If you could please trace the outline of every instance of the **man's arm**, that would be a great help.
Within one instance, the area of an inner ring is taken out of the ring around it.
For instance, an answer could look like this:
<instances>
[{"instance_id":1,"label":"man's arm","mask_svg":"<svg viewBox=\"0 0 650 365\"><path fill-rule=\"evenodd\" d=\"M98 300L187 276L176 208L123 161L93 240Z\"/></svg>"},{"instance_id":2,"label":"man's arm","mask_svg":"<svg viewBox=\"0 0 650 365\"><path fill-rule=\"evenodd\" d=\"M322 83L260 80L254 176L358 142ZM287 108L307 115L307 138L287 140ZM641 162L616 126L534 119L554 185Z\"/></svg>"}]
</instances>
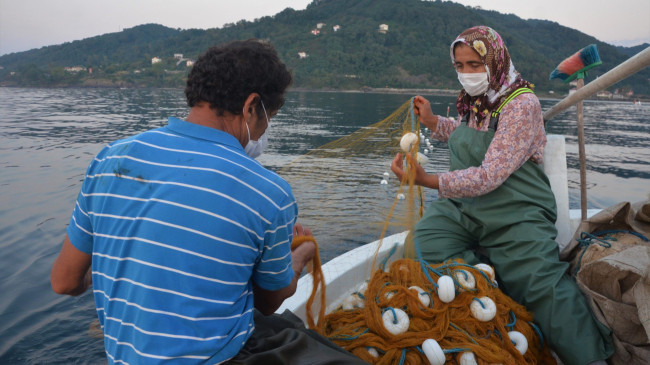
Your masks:
<instances>
[{"instance_id":1,"label":"man's arm","mask_svg":"<svg viewBox=\"0 0 650 365\"><path fill-rule=\"evenodd\" d=\"M278 309L285 299L291 296L295 293L297 287L297 283L305 266L312 261L316 253L316 246L314 242L310 241L306 241L291 251L292 263L292 267L294 274L292 281L288 286L279 290L273 291L266 290L253 283L254 299L255 308L265 315L271 315ZM310 236L312 235L309 229L303 229L301 225L297 224L294 227L294 238L298 236Z\"/></svg>"},{"instance_id":2,"label":"man's arm","mask_svg":"<svg viewBox=\"0 0 650 365\"><path fill-rule=\"evenodd\" d=\"M54 291L59 294L65 294L75 296L82 294L91 284L91 272L90 268L92 255L84 253L72 245L68 236L66 235L62 248L52 267L50 278L51 286Z\"/></svg>"}]
</instances>

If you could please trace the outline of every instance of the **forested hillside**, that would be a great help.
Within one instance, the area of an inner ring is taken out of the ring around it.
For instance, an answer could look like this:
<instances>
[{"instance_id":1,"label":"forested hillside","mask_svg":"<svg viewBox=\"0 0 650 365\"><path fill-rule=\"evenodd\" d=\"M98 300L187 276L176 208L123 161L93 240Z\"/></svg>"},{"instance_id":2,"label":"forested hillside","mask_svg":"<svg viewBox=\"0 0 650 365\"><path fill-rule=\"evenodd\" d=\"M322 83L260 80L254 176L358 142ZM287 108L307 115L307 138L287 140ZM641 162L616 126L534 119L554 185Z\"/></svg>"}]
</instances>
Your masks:
<instances>
[{"instance_id":1,"label":"forested hillside","mask_svg":"<svg viewBox=\"0 0 650 365\"><path fill-rule=\"evenodd\" d=\"M206 30L179 30L153 24L142 25L119 32L0 57L0 81L3 85L52 86L117 86L182 87L188 68L187 60L193 60L209 46L237 39L258 38L270 41L293 72L295 79L294 86L303 88L356 89L366 86L370 87L458 89L458 84L449 59L449 44L464 28L481 24L491 26L501 34L508 46L517 69L541 91L566 92L569 87L556 80L549 81L549 74L563 60L585 46L596 42L603 64L589 71L587 82L629 58L638 49L612 46L580 32L549 21L537 20L523 20L514 15L467 7L453 2L408 0L315 0L305 10L297 11L289 8L275 15ZM650 95L650 70L645 70L611 88L621 91L633 90L635 94ZM83 71L66 71L63 67L81 66ZM159 57L162 61L152 65L153 57ZM379 32L381 24L388 26L385 32ZM183 59L174 59L174 54L183 54Z\"/></svg>"}]
</instances>

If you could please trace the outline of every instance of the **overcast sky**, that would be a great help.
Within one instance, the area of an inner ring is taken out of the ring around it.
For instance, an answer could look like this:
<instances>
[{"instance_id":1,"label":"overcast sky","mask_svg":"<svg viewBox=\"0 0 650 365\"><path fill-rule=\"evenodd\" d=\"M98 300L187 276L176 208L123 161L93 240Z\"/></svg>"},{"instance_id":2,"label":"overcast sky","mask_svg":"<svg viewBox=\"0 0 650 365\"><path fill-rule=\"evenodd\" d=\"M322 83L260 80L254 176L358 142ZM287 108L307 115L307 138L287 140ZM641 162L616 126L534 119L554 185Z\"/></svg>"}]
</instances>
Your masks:
<instances>
[{"instance_id":1,"label":"overcast sky","mask_svg":"<svg viewBox=\"0 0 650 365\"><path fill-rule=\"evenodd\" d=\"M311 0L96 0L0 0L0 55L67 42L118 31L145 23L158 23L169 27L185 29L194 28L214 28L243 19L249 20L275 14L288 7L298 10L304 10ZM512 13L524 19L534 18L555 21L562 25L579 30L600 40L617 45L633 46L646 42L650 43L650 0L457 0L456 2L472 6L480 5L485 9L496 10L503 13Z\"/></svg>"}]
</instances>

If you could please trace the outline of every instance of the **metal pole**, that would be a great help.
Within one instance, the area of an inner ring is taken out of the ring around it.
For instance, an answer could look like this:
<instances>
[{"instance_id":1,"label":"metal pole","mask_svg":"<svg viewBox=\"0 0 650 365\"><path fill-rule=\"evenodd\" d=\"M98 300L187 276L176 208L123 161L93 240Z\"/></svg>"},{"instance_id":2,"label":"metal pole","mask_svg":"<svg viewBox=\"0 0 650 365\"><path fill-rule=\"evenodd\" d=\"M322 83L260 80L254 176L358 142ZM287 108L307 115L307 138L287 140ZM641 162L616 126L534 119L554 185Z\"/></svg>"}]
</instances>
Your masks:
<instances>
[{"instance_id":1,"label":"metal pole","mask_svg":"<svg viewBox=\"0 0 650 365\"><path fill-rule=\"evenodd\" d=\"M578 141L579 149L580 171L580 180L581 202L581 219L584 221L587 217L587 199L586 176L586 160L585 145L584 122L584 112L583 101L581 100L576 104ZM579 78L577 80L576 93L583 88L585 79Z\"/></svg>"},{"instance_id":2,"label":"metal pole","mask_svg":"<svg viewBox=\"0 0 650 365\"><path fill-rule=\"evenodd\" d=\"M592 95L607 88L612 85L626 78L650 65L650 47L647 48L583 87L579 90L563 99L544 113L543 117L546 122L551 119L561 112Z\"/></svg>"}]
</instances>

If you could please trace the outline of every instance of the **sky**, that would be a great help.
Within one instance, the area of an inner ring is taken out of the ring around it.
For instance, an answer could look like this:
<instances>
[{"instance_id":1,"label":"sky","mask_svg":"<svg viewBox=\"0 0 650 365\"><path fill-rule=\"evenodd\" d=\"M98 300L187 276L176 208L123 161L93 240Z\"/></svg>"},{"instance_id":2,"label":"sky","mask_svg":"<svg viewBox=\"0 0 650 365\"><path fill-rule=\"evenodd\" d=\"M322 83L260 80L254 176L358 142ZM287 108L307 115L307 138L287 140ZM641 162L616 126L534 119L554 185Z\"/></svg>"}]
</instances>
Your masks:
<instances>
[{"instance_id":1,"label":"sky","mask_svg":"<svg viewBox=\"0 0 650 365\"><path fill-rule=\"evenodd\" d=\"M289 7L299 11L304 9L312 0L100 0L0 0L0 55L33 49L115 32L141 24L155 23L174 28L188 29L193 28L205 29L218 27L244 19L251 21L264 16L271 16ZM484 9L514 14L524 19L541 19L553 21L595 37L600 40L614 45L633 46L646 42L650 44L650 0L453 0L468 6L480 6Z\"/></svg>"}]
</instances>

